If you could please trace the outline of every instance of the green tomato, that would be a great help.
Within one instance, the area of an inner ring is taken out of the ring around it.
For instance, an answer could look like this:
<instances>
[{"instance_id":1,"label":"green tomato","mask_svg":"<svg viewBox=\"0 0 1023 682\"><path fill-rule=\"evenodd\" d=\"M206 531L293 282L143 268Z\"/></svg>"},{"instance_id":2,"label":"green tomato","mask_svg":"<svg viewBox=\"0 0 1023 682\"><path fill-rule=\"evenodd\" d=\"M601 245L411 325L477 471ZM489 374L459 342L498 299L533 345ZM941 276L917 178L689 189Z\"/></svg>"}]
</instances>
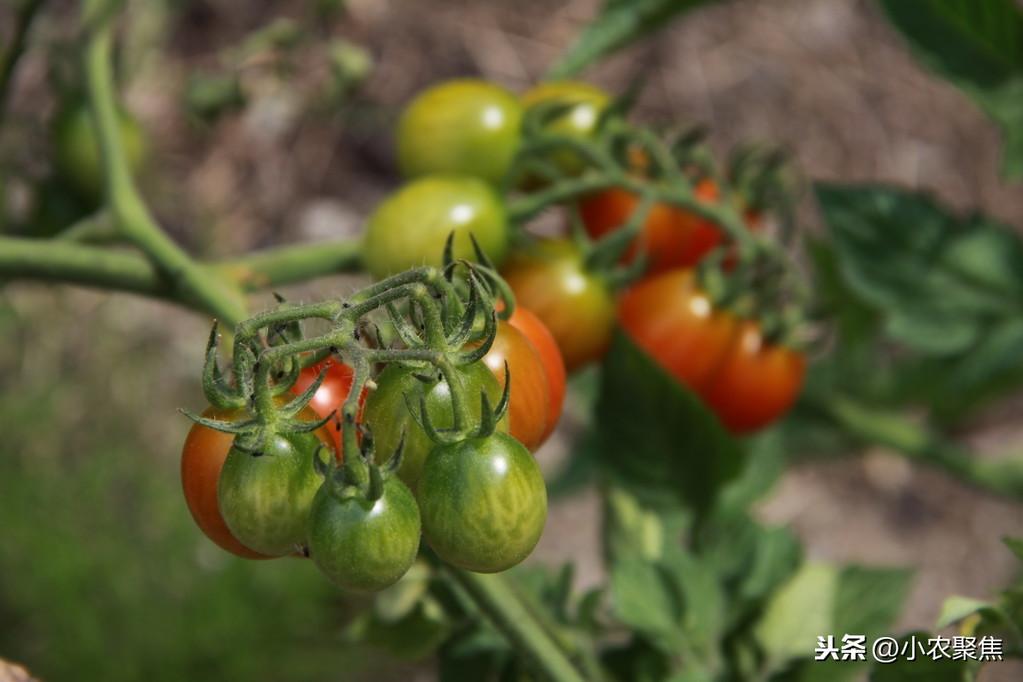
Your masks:
<instances>
[{"instance_id":1,"label":"green tomato","mask_svg":"<svg viewBox=\"0 0 1023 682\"><path fill-rule=\"evenodd\" d=\"M512 93L497 85L476 79L458 79L439 84L423 91L406 107L399 122L397 137L399 164L404 175L412 177L433 173L450 173L471 175L496 184L502 181L519 147L522 106Z\"/></svg>"},{"instance_id":2,"label":"green tomato","mask_svg":"<svg viewBox=\"0 0 1023 682\"><path fill-rule=\"evenodd\" d=\"M500 198L491 186L476 178L453 176L430 176L410 182L382 202L370 217L363 245L363 260L370 273L378 279L423 265L442 266L444 245L450 233L455 233L454 258L474 258L470 237L471 233L489 258L496 263L501 263L508 248L509 233L505 208Z\"/></svg>"},{"instance_id":3,"label":"green tomato","mask_svg":"<svg viewBox=\"0 0 1023 682\"><path fill-rule=\"evenodd\" d=\"M600 116L610 103L610 96L602 90L583 82L575 81L552 81L539 84L522 95L522 102L527 110L543 103L554 102L573 104L572 108L549 123L547 129L558 134L584 139L592 137L595 132ZM575 152L568 150L559 150L551 154L550 160L568 175L577 175L584 170L584 161Z\"/></svg>"},{"instance_id":4,"label":"green tomato","mask_svg":"<svg viewBox=\"0 0 1023 682\"><path fill-rule=\"evenodd\" d=\"M437 428L449 428L453 426L453 412L449 385L437 373L432 381L426 382L417 377L426 371L407 368L392 363L376 379L377 388L368 394L361 422L370 429L374 440L377 462L383 464L396 450L404 433L403 461L397 475L414 490L422 471L425 460L435 445L408 410L408 403L419 409L420 397L424 399L431 424ZM480 361L456 369L473 420L478 423L481 413L481 394L485 390L492 406L496 407L502 395L501 386L488 367ZM506 415L498 424L498 430L508 431L508 420Z\"/></svg>"},{"instance_id":5,"label":"green tomato","mask_svg":"<svg viewBox=\"0 0 1023 682\"><path fill-rule=\"evenodd\" d=\"M486 573L503 571L517 564L530 554L541 536L547 516L547 498L544 480L535 459L523 445L507 434L496 433L488 437L471 439L448 445L439 445L429 455L419 482L417 497L421 511L423 532L428 543L442 560L464 569Z\"/></svg>"},{"instance_id":6,"label":"green tomato","mask_svg":"<svg viewBox=\"0 0 1023 682\"><path fill-rule=\"evenodd\" d=\"M53 126L55 161L57 171L82 199L94 206L98 205L102 197L103 187L103 174L101 152L92 121L91 112L84 101L74 101L62 109L56 116ZM136 174L143 166L146 155L146 143L144 133L137 121L126 111L122 110L118 113L120 141L131 171Z\"/></svg>"},{"instance_id":7,"label":"green tomato","mask_svg":"<svg viewBox=\"0 0 1023 682\"><path fill-rule=\"evenodd\" d=\"M417 556L420 538L420 515L415 499L407 487L394 476L385 478L381 497L373 502L358 494L347 496L330 482L325 482L315 497L310 514L309 537L310 556L318 568L341 588L356 592L375 592L390 586L406 573Z\"/></svg>"},{"instance_id":8,"label":"green tomato","mask_svg":"<svg viewBox=\"0 0 1023 682\"><path fill-rule=\"evenodd\" d=\"M232 447L223 466L218 483L218 503L221 514L233 536L246 547L269 556L281 556L292 553L306 542L309 511L314 497L323 480L314 468L314 456L323 445L321 440L311 433L289 433L282 435L273 435L262 452L252 453Z\"/></svg>"}]
</instances>

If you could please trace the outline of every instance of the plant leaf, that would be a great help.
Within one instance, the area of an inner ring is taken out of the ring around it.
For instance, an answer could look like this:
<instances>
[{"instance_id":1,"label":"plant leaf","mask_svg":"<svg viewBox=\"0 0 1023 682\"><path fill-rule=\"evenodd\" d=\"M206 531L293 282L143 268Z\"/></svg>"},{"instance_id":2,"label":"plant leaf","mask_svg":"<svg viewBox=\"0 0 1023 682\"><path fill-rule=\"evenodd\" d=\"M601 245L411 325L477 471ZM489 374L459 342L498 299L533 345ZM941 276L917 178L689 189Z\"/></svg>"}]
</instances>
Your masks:
<instances>
[{"instance_id":1,"label":"plant leaf","mask_svg":"<svg viewBox=\"0 0 1023 682\"><path fill-rule=\"evenodd\" d=\"M1023 178L1023 12L1014 0L923 0L909 3L902 0L880 0L890 21L902 33L912 51L925 66L947 79L962 90L1002 128L1005 138L1004 174L1011 178Z\"/></svg>"},{"instance_id":2,"label":"plant leaf","mask_svg":"<svg viewBox=\"0 0 1023 682\"><path fill-rule=\"evenodd\" d=\"M772 596L765 609L763 616L756 626L754 633L767 655L769 669L777 669L788 660L794 658L804 658L812 653L819 635L834 632L833 608L839 583L839 572L832 566L821 564L807 563Z\"/></svg>"},{"instance_id":3,"label":"plant leaf","mask_svg":"<svg viewBox=\"0 0 1023 682\"><path fill-rule=\"evenodd\" d=\"M583 31L576 41L548 72L548 77L554 79L574 76L594 62L658 29L665 27L674 17L708 2L710 0L606 0L599 14Z\"/></svg>"},{"instance_id":4,"label":"plant leaf","mask_svg":"<svg viewBox=\"0 0 1023 682\"><path fill-rule=\"evenodd\" d=\"M597 408L597 427L599 431L599 452L602 471L612 482L622 486L644 505L659 511L681 507L703 512L712 506L721 487L737 475L741 467L741 452L737 441L724 431L718 420L695 395L661 370L649 357L619 331L615 335L605 366L602 389Z\"/></svg>"}]
</instances>

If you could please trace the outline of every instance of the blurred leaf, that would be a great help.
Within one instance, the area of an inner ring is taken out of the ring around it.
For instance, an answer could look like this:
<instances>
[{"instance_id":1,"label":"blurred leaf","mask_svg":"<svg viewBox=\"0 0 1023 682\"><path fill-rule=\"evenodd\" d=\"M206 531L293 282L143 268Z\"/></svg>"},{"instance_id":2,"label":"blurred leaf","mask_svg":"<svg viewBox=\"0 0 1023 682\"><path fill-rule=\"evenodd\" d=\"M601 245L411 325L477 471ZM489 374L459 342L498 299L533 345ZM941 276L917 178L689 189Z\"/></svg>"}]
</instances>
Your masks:
<instances>
[{"instance_id":1,"label":"blurred leaf","mask_svg":"<svg viewBox=\"0 0 1023 682\"><path fill-rule=\"evenodd\" d=\"M549 71L547 76L552 79L567 78L575 75L591 64L655 31L665 27L678 15L707 3L709 0L605 0L603 7L596 17L583 31L576 41Z\"/></svg>"},{"instance_id":2,"label":"blurred leaf","mask_svg":"<svg viewBox=\"0 0 1023 682\"><path fill-rule=\"evenodd\" d=\"M1023 242L1007 229L980 216L957 218L926 196L881 186L817 185L817 197L832 237L831 247L819 242L812 248L821 302L834 316L838 334L833 355L812 367L807 395L849 393L879 406L895 407L907 404L924 404L933 410L932 416L945 425L1023 382L1023 366L1017 360L1023 349Z\"/></svg>"},{"instance_id":3,"label":"blurred leaf","mask_svg":"<svg viewBox=\"0 0 1023 682\"><path fill-rule=\"evenodd\" d=\"M817 634L849 634L864 635L868 643L886 633L901 611L910 583L911 573L903 569L891 569L845 566L839 575L831 630ZM867 663L827 660L823 661L807 661L801 664L797 679L801 682L838 682L855 678L862 673Z\"/></svg>"},{"instance_id":4,"label":"blurred leaf","mask_svg":"<svg viewBox=\"0 0 1023 682\"><path fill-rule=\"evenodd\" d=\"M707 663L717 662L719 640L725 630L726 599L713 566L707 560L695 556L676 547L668 553L663 563L683 600L682 628L692 657Z\"/></svg>"},{"instance_id":5,"label":"blurred leaf","mask_svg":"<svg viewBox=\"0 0 1023 682\"><path fill-rule=\"evenodd\" d=\"M927 0L912 2L901 0L880 0L891 22L900 31L914 53L927 67L949 80L967 94L981 108L1002 127L1006 144L1003 173L1012 178L1023 178L1023 12L1014 0Z\"/></svg>"},{"instance_id":6,"label":"blurred leaf","mask_svg":"<svg viewBox=\"0 0 1023 682\"><path fill-rule=\"evenodd\" d=\"M935 659L918 653L913 661L900 656L892 663L874 665L869 682L968 682L974 678L971 672L971 665L965 661L955 661L944 658ZM926 642L932 635L925 632L914 632L899 638L900 652L902 646L912 641L911 637L915 637L917 642L922 641Z\"/></svg>"},{"instance_id":7,"label":"blurred leaf","mask_svg":"<svg viewBox=\"0 0 1023 682\"><path fill-rule=\"evenodd\" d=\"M763 647L768 660L768 667L774 669L789 659L807 657L812 651L818 635L834 632L833 609L839 584L839 574L835 568L827 565L809 563L803 565L796 574L773 595L755 629L755 636Z\"/></svg>"},{"instance_id":8,"label":"blurred leaf","mask_svg":"<svg viewBox=\"0 0 1023 682\"><path fill-rule=\"evenodd\" d=\"M621 333L617 332L607 357L601 394L597 408L597 425L602 469L613 482L625 488L644 505L660 510L682 507L704 512L713 504L721 486L738 474L741 464L741 454L737 441L724 431L717 419L695 395L661 370L652 360Z\"/></svg>"},{"instance_id":9,"label":"blurred leaf","mask_svg":"<svg viewBox=\"0 0 1023 682\"><path fill-rule=\"evenodd\" d=\"M1003 542L1013 553L1020 561L1023 561L1023 539L1008 537L1003 538Z\"/></svg>"},{"instance_id":10,"label":"blurred leaf","mask_svg":"<svg viewBox=\"0 0 1023 682\"><path fill-rule=\"evenodd\" d=\"M682 609L681 598L670 575L657 564L635 558L616 562L611 570L610 587L615 614L622 622L646 636L653 642L669 652L676 651L682 646L682 634L680 624Z\"/></svg>"},{"instance_id":11,"label":"blurred leaf","mask_svg":"<svg viewBox=\"0 0 1023 682\"><path fill-rule=\"evenodd\" d=\"M958 622L973 614L994 608L989 602L972 598L960 596L953 596L945 599L935 627L941 629Z\"/></svg>"}]
</instances>

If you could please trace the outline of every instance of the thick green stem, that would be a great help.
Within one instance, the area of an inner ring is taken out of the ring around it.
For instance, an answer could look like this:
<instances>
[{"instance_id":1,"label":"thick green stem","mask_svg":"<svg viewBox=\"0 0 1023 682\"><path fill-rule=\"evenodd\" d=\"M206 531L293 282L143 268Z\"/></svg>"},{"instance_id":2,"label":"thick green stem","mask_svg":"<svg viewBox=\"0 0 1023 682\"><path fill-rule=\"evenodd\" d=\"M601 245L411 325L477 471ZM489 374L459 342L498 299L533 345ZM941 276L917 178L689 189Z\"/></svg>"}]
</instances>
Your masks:
<instances>
[{"instance_id":1,"label":"thick green stem","mask_svg":"<svg viewBox=\"0 0 1023 682\"><path fill-rule=\"evenodd\" d=\"M984 490L1015 499L1023 499L1023 462L1018 458L994 459L979 459L964 448L943 439L923 426L915 424L896 414L872 409L852 400L840 397L828 400L823 406L827 414L848 433L865 442L887 447L911 460L940 469L960 480Z\"/></svg>"},{"instance_id":2,"label":"thick green stem","mask_svg":"<svg viewBox=\"0 0 1023 682\"><path fill-rule=\"evenodd\" d=\"M225 279L205 270L172 241L158 226L137 191L129 169L121 142L111 60L112 40L110 21L109 17L93 22L85 47L86 79L90 106L102 155L107 200L119 231L142 250L166 276L177 296L207 310L229 323L237 323L246 317L245 303L240 289Z\"/></svg>"},{"instance_id":3,"label":"thick green stem","mask_svg":"<svg viewBox=\"0 0 1023 682\"><path fill-rule=\"evenodd\" d=\"M550 682L583 682L583 677L556 642L548 636L504 579L500 576L474 573L447 566L449 573L459 585L465 589L493 624L528 661L541 678Z\"/></svg>"},{"instance_id":4,"label":"thick green stem","mask_svg":"<svg viewBox=\"0 0 1023 682\"><path fill-rule=\"evenodd\" d=\"M128 251L118 251L82 244L73 239L43 240L0 236L0 278L16 278L68 283L111 290L125 291L161 299L178 299L178 291L163 273L146 258ZM243 288L250 291L333 274L357 267L358 241L343 241L277 248L203 265L220 279L230 278ZM179 302L215 316L217 311L203 302L182 298Z\"/></svg>"}]
</instances>

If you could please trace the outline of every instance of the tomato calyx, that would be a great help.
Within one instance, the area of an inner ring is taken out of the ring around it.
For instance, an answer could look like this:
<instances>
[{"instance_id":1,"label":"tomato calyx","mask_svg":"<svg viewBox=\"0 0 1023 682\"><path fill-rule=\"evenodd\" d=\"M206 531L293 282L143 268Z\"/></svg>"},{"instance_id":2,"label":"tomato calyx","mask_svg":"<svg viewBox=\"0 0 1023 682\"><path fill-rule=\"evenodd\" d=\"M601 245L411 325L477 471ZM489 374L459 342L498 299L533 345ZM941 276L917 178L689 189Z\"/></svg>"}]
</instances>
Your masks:
<instances>
[{"instance_id":1,"label":"tomato calyx","mask_svg":"<svg viewBox=\"0 0 1023 682\"><path fill-rule=\"evenodd\" d=\"M370 429L358 424L358 430L361 436L358 452L354 456L346 458L345 463L337 467L333 461L325 461L318 453L314 460L314 466L317 472L324 477L324 485L332 496L339 501L357 498L373 503L382 497L387 479L396 475L403 462L403 454L405 443L405 433L402 433L395 451L380 465L376 463L376 452L375 443ZM345 426L354 429L357 425L353 424Z\"/></svg>"}]
</instances>

